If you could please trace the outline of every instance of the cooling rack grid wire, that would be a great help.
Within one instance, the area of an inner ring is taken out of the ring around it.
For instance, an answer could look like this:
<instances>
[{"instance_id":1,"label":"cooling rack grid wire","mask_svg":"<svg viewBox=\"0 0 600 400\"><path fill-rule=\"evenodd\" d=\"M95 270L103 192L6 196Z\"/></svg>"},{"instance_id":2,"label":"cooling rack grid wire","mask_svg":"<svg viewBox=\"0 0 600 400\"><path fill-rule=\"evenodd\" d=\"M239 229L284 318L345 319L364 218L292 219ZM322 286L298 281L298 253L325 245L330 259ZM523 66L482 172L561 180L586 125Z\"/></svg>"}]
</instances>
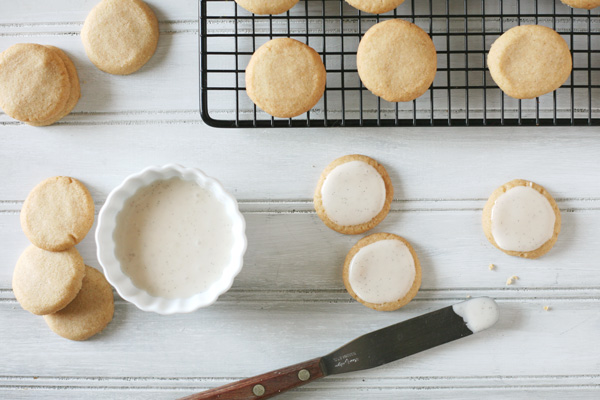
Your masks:
<instances>
[{"instance_id":1,"label":"cooling rack grid wire","mask_svg":"<svg viewBox=\"0 0 600 400\"><path fill-rule=\"evenodd\" d=\"M407 0L395 10L386 14L374 15L358 11L342 0L302 0L287 13L273 16L254 15L240 7L232 0L199 0L200 100L202 118L208 125L222 127L421 126L548 125L600 125L600 11L571 9L557 0ZM411 102L391 103L376 97L361 84L356 67L356 51L361 37L373 24L392 18L401 18L415 23L431 35L438 53L438 72L431 88L421 97ZM291 119L274 118L257 108L246 95L244 71L251 56L259 46L275 37L290 37L308 44L321 55L327 70L327 84L324 96L311 111ZM486 54L494 40L511 27L525 24L538 24L554 28L568 43L573 55L573 71L567 82L555 92L530 100L517 100L503 94L490 77L486 64Z\"/></svg>"}]
</instances>

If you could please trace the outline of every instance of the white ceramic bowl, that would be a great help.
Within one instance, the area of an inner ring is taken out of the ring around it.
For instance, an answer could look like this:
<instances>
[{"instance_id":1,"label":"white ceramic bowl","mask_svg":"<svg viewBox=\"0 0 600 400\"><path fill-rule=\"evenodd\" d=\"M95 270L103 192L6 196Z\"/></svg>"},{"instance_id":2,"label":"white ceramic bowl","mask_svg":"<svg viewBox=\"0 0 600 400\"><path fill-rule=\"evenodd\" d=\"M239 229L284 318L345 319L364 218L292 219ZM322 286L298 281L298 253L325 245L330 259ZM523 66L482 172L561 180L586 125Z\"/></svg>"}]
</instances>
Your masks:
<instances>
[{"instance_id":1,"label":"white ceramic bowl","mask_svg":"<svg viewBox=\"0 0 600 400\"><path fill-rule=\"evenodd\" d=\"M138 173L127 177L124 182L110 193L99 214L96 232L97 254L99 261L103 268L107 279L115 288L121 297L145 311L151 311L161 314L169 314L190 312L209 305L215 302L219 296L227 291L242 268L244 255L247 245L247 240L245 234L245 221L239 210L235 198L226 191L218 181L207 176L198 169L184 167L174 164L170 164L162 167L149 167ZM134 286L130 278L122 271L120 262L115 255L115 245L113 234L117 224L117 216L127 200L135 194L137 190L159 180L164 180L176 177L195 182L203 188L209 190L225 207L228 216L231 220L234 240L231 248L229 264L225 267L221 277L204 291L187 298L180 298L172 299L156 297Z\"/></svg>"}]
</instances>

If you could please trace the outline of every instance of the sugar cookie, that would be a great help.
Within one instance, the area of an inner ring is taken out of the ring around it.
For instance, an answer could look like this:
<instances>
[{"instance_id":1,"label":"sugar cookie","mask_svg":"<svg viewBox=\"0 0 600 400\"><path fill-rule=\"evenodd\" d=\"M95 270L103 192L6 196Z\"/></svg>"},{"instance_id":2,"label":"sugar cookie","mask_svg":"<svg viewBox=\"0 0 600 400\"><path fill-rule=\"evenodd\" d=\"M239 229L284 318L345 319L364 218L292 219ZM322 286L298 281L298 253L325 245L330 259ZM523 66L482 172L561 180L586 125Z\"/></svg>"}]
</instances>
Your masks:
<instances>
[{"instance_id":1,"label":"sugar cookie","mask_svg":"<svg viewBox=\"0 0 600 400\"><path fill-rule=\"evenodd\" d=\"M71 85L68 72L65 64L57 53L42 45L30 43L21 43L12 46L0 54L0 106L6 114L15 119L25 122L39 123L55 118L64 110L71 94Z\"/></svg>"},{"instance_id":2,"label":"sugar cookie","mask_svg":"<svg viewBox=\"0 0 600 400\"><path fill-rule=\"evenodd\" d=\"M344 285L351 296L364 305L377 311L392 311L402 307L407 304L416 296L421 284L422 274L420 264L415 251L405 239L396 235L387 233L376 233L362 239L352 247L345 260L343 272Z\"/></svg>"},{"instance_id":3,"label":"sugar cookie","mask_svg":"<svg viewBox=\"0 0 600 400\"><path fill-rule=\"evenodd\" d=\"M393 188L390 177L384 167L376 161L364 155L348 155L339 158L330 163L321 174L314 196L314 204L317 214L328 227L338 232L346 234L358 234L368 231L377 225L386 217L389 212L393 198Z\"/></svg>"},{"instance_id":4,"label":"sugar cookie","mask_svg":"<svg viewBox=\"0 0 600 400\"><path fill-rule=\"evenodd\" d=\"M49 251L59 251L67 249L77 244L86 236L94 221L94 204L90 193L82 183L73 178L61 176L46 179L37 185L28 195L23 205L20 216L21 226L28 239L36 246Z\"/></svg>"},{"instance_id":5,"label":"sugar cookie","mask_svg":"<svg viewBox=\"0 0 600 400\"><path fill-rule=\"evenodd\" d=\"M314 49L296 40L288 38L276 38L259 47L251 58L247 67L245 77L247 93L251 100L260 108L275 117L288 118L295 117L308 111L317 103L324 93L326 81L326 71L319 55Z\"/></svg>"},{"instance_id":6,"label":"sugar cookie","mask_svg":"<svg viewBox=\"0 0 600 400\"><path fill-rule=\"evenodd\" d=\"M561 215L558 207L554 199L542 186L526 180L516 179L505 184L495 190L488 200L483 209L482 222L484 232L490 243L509 255L535 259L542 256L552 248L556 241L561 229Z\"/></svg>"},{"instance_id":7,"label":"sugar cookie","mask_svg":"<svg viewBox=\"0 0 600 400\"><path fill-rule=\"evenodd\" d=\"M357 54L357 67L360 78L363 83L372 93L390 102L403 102L415 99L424 94L431 85L435 77L437 69L437 54L433 42L427 33L416 25L400 19L393 19L373 25L365 34L359 44Z\"/></svg>"},{"instance_id":8,"label":"sugar cookie","mask_svg":"<svg viewBox=\"0 0 600 400\"><path fill-rule=\"evenodd\" d=\"M60 252L49 252L30 245L22 254L18 260L13 273L12 286L16 299L25 310L37 315L43 315L53 313L62 309L73 300L81 288L83 278L85 274L85 268L83 260L76 248Z\"/></svg>"},{"instance_id":9,"label":"sugar cookie","mask_svg":"<svg viewBox=\"0 0 600 400\"><path fill-rule=\"evenodd\" d=\"M355 8L368 13L379 14L384 13L390 11L394 9L404 2L404 0L347 0L345 1Z\"/></svg>"},{"instance_id":10,"label":"sugar cookie","mask_svg":"<svg viewBox=\"0 0 600 400\"><path fill-rule=\"evenodd\" d=\"M71 112L78 102L81 96L80 84L78 74L75 66L72 60L60 49L56 47L47 45L46 47L55 52L62 60L65 64L71 86L70 96L63 110L56 116L45 121L39 122L26 122L30 125L35 126L45 126L53 124L67 115Z\"/></svg>"},{"instance_id":11,"label":"sugar cookie","mask_svg":"<svg viewBox=\"0 0 600 400\"><path fill-rule=\"evenodd\" d=\"M589 10L597 7L600 6L600 0L561 0L564 4L574 8L587 9Z\"/></svg>"},{"instance_id":12,"label":"sugar cookie","mask_svg":"<svg viewBox=\"0 0 600 400\"><path fill-rule=\"evenodd\" d=\"M85 50L90 60L101 70L112 74L125 75L133 73L142 67L153 55L157 46L159 35L158 19L148 5L140 0L103 0L94 7L87 17L81 32L81 36Z\"/></svg>"},{"instance_id":13,"label":"sugar cookie","mask_svg":"<svg viewBox=\"0 0 600 400\"><path fill-rule=\"evenodd\" d=\"M531 99L556 90L568 79L572 69L572 58L566 41L556 32L548 27L536 25L524 25L510 28L491 45L487 61L489 70L493 79L503 92L514 98L521 99Z\"/></svg>"},{"instance_id":14,"label":"sugar cookie","mask_svg":"<svg viewBox=\"0 0 600 400\"><path fill-rule=\"evenodd\" d=\"M85 340L103 330L113 318L114 310L114 304L112 288L101 272L89 266L85 266L85 274L81 289L73 301L61 310L55 313L43 316L46 322L52 331L65 338L78 341Z\"/></svg>"},{"instance_id":15,"label":"sugar cookie","mask_svg":"<svg viewBox=\"0 0 600 400\"><path fill-rule=\"evenodd\" d=\"M245 9L255 14L260 15L274 15L283 13L289 10L297 4L299 0L235 0L237 4L238 4Z\"/></svg>"}]
</instances>

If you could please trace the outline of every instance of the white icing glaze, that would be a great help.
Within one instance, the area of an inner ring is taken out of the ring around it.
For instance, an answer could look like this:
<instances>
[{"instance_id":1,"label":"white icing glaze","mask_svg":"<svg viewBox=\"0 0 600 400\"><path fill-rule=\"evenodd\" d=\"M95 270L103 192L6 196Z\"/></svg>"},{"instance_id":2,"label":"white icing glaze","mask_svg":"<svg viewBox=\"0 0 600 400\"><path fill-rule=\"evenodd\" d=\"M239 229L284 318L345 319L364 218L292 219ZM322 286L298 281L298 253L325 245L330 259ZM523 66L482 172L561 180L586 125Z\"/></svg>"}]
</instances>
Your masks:
<instances>
[{"instance_id":1,"label":"white icing glaze","mask_svg":"<svg viewBox=\"0 0 600 400\"><path fill-rule=\"evenodd\" d=\"M323 206L328 217L334 222L343 226L359 225L368 222L378 215L385 203L386 195L385 183L378 171L372 166L362 161L350 161L334 168L326 177L321 190Z\"/></svg>"},{"instance_id":2,"label":"white icing glaze","mask_svg":"<svg viewBox=\"0 0 600 400\"><path fill-rule=\"evenodd\" d=\"M362 300L372 303L379 304L395 301L405 296L413 285L416 275L414 258L406 245L398 240L390 239L377 241L362 248L356 253L350 263L348 277L350 285L354 291Z\"/></svg>"},{"instance_id":3,"label":"white icing glaze","mask_svg":"<svg viewBox=\"0 0 600 400\"><path fill-rule=\"evenodd\" d=\"M161 180L139 190L127 201L117 217L117 224L114 235L116 245L115 254L120 261L123 272L131 278L134 285L154 296L168 298L186 298L203 291L219 278L224 267L229 263L231 246L233 242L232 226L224 207L211 193L194 182L175 178L167 180Z\"/></svg>"},{"instance_id":4,"label":"white icing glaze","mask_svg":"<svg viewBox=\"0 0 600 400\"><path fill-rule=\"evenodd\" d=\"M518 186L508 190L496 199L491 214L491 229L494 239L500 248L511 251L532 251L538 249L553 236L556 217L553 209L548 199L536 190L527 186Z\"/></svg>"},{"instance_id":5,"label":"white icing glaze","mask_svg":"<svg viewBox=\"0 0 600 400\"><path fill-rule=\"evenodd\" d=\"M453 305L453 311L463 319L469 329L474 333L487 329L495 324L499 318L499 312L497 304L493 299L486 297L478 297Z\"/></svg>"}]
</instances>

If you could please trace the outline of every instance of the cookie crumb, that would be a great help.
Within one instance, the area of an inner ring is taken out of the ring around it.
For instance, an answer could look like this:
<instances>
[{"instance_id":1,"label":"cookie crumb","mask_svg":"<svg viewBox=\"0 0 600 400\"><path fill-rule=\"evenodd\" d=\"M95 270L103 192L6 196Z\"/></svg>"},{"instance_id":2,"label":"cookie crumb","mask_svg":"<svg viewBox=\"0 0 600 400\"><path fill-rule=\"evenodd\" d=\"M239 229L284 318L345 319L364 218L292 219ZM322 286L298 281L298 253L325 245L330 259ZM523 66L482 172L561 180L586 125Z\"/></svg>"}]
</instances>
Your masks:
<instances>
[{"instance_id":1,"label":"cookie crumb","mask_svg":"<svg viewBox=\"0 0 600 400\"><path fill-rule=\"evenodd\" d=\"M490 271L495 269L495 265L492 263L490 263L488 268L489 268Z\"/></svg>"},{"instance_id":2,"label":"cookie crumb","mask_svg":"<svg viewBox=\"0 0 600 400\"><path fill-rule=\"evenodd\" d=\"M544 310L546 311L550 311L552 309L548 306L544 306Z\"/></svg>"}]
</instances>

